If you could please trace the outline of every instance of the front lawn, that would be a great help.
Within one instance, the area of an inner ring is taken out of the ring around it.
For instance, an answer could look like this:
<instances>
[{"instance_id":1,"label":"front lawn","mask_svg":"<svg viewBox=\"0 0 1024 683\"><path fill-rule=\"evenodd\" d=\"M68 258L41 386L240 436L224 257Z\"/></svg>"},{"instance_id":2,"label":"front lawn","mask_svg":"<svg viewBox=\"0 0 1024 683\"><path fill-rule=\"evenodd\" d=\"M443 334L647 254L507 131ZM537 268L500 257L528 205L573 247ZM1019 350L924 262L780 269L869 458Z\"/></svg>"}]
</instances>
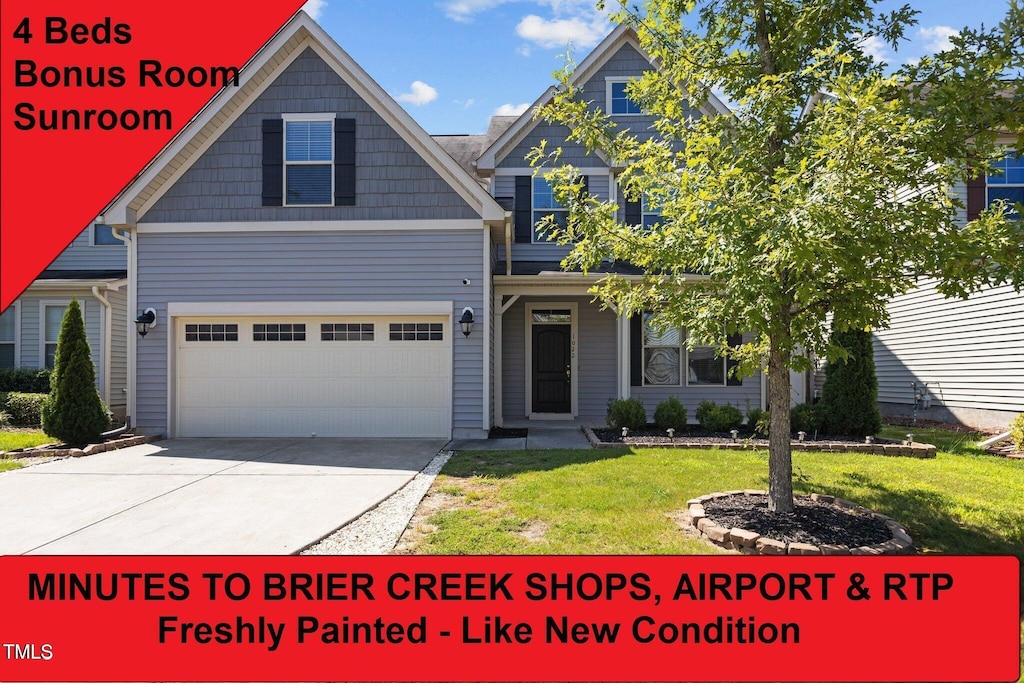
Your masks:
<instances>
[{"instance_id":1,"label":"front lawn","mask_svg":"<svg viewBox=\"0 0 1024 683\"><path fill-rule=\"evenodd\" d=\"M0 429L0 452L8 451L18 448L26 448L54 442L57 440L52 437L48 436L38 429Z\"/></svg>"}]
</instances>

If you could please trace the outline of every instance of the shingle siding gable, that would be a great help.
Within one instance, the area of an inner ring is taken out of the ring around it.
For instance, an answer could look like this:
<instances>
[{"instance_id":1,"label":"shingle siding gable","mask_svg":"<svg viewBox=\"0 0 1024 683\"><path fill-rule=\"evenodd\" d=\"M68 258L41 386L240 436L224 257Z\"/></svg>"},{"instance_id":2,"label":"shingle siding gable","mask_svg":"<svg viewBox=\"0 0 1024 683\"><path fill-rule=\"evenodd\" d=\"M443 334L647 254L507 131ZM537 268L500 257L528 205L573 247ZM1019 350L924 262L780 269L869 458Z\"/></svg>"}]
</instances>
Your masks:
<instances>
[{"instance_id":1,"label":"shingle siding gable","mask_svg":"<svg viewBox=\"0 0 1024 683\"><path fill-rule=\"evenodd\" d=\"M361 220L472 219L480 216L364 100L310 48L305 49L246 110L139 221L144 223L169 222L317 220ZM263 120L287 113L329 113L355 119L357 133L355 206L317 207L263 207L262 152Z\"/></svg>"}]
</instances>

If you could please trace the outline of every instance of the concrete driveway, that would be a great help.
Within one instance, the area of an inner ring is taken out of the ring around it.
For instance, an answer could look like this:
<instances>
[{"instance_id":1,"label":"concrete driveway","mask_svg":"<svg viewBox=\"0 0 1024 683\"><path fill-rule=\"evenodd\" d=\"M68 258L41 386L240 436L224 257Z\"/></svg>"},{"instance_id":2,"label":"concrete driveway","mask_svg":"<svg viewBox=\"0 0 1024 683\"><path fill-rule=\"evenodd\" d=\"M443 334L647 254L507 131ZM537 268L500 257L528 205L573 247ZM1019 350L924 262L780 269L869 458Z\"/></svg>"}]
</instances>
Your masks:
<instances>
[{"instance_id":1,"label":"concrete driveway","mask_svg":"<svg viewBox=\"0 0 1024 683\"><path fill-rule=\"evenodd\" d=\"M446 443L443 439L179 439L159 442L78 458L51 462L0 473L0 554L290 554L309 546L379 503L414 477Z\"/></svg>"}]
</instances>

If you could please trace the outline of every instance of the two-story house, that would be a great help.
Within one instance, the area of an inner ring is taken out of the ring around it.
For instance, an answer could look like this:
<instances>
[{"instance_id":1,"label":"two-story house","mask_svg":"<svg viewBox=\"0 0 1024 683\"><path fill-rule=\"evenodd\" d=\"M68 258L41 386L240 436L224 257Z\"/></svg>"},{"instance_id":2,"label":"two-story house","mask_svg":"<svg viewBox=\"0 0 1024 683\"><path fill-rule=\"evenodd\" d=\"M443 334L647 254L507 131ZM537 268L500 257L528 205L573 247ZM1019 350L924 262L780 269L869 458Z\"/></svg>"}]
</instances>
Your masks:
<instances>
[{"instance_id":1,"label":"two-story house","mask_svg":"<svg viewBox=\"0 0 1024 683\"><path fill-rule=\"evenodd\" d=\"M109 226L96 223L84 229L15 302L0 314L0 367L52 368L59 334L65 311L72 297L79 300L95 368L97 389L117 421L125 418L128 393L127 372L127 250L124 243L118 240Z\"/></svg>"}]
</instances>

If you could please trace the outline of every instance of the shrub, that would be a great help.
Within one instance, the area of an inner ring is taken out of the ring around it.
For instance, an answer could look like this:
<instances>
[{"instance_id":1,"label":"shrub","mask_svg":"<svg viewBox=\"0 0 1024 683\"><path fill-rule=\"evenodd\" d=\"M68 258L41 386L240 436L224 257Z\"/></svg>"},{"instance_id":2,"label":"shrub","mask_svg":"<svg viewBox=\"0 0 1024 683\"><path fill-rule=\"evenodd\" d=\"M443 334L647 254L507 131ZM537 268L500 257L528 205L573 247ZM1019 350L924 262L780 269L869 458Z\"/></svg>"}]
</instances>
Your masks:
<instances>
[{"instance_id":1,"label":"shrub","mask_svg":"<svg viewBox=\"0 0 1024 683\"><path fill-rule=\"evenodd\" d=\"M748 427L750 427L754 434L767 437L769 432L770 418L770 414L767 410L763 410L759 408L754 408L747 411L747 415Z\"/></svg>"},{"instance_id":2,"label":"shrub","mask_svg":"<svg viewBox=\"0 0 1024 683\"><path fill-rule=\"evenodd\" d=\"M9 392L36 393L48 393L50 389L50 379L51 371L47 369L25 368L0 368L0 393Z\"/></svg>"},{"instance_id":3,"label":"shrub","mask_svg":"<svg viewBox=\"0 0 1024 683\"><path fill-rule=\"evenodd\" d=\"M41 423L41 408L48 395L40 393L11 392L6 394L0 394L0 410L7 414L11 425L19 427L38 427Z\"/></svg>"},{"instance_id":4,"label":"shrub","mask_svg":"<svg viewBox=\"0 0 1024 683\"><path fill-rule=\"evenodd\" d=\"M687 411L686 407L682 405L676 397L670 397L657 405L654 415L654 422L657 427L662 430L672 429L679 430L685 429L687 425Z\"/></svg>"},{"instance_id":5,"label":"shrub","mask_svg":"<svg viewBox=\"0 0 1024 683\"><path fill-rule=\"evenodd\" d=\"M705 430L712 432L726 432L739 428L743 420L743 416L740 410L730 404L719 405L705 399L700 404L696 412L697 420Z\"/></svg>"},{"instance_id":6,"label":"shrub","mask_svg":"<svg viewBox=\"0 0 1024 683\"><path fill-rule=\"evenodd\" d=\"M78 300L73 297L64 316L58 340L54 368L51 378L51 391L42 408L42 422L45 433L74 446L80 446L97 441L110 424L106 409L95 387L95 373Z\"/></svg>"},{"instance_id":7,"label":"shrub","mask_svg":"<svg viewBox=\"0 0 1024 683\"><path fill-rule=\"evenodd\" d=\"M609 427L614 428L626 427L630 429L643 429L647 425L646 411L641 401L633 397L626 399L609 400L606 421Z\"/></svg>"},{"instance_id":8,"label":"shrub","mask_svg":"<svg viewBox=\"0 0 1024 683\"><path fill-rule=\"evenodd\" d=\"M1024 413L1020 413L1010 424L1010 436L1017 452L1024 452Z\"/></svg>"},{"instance_id":9,"label":"shrub","mask_svg":"<svg viewBox=\"0 0 1024 683\"><path fill-rule=\"evenodd\" d=\"M849 353L848 359L831 361L826 368L826 377L819 406L820 429L829 434L859 437L876 434L881 428L881 416L878 406L878 394L871 333L864 330L848 330L833 333L832 343L846 349Z\"/></svg>"},{"instance_id":10,"label":"shrub","mask_svg":"<svg viewBox=\"0 0 1024 683\"><path fill-rule=\"evenodd\" d=\"M11 416L6 412L0 410L0 428L5 428L11 426L12 424Z\"/></svg>"},{"instance_id":11,"label":"shrub","mask_svg":"<svg viewBox=\"0 0 1024 683\"><path fill-rule=\"evenodd\" d=\"M790 429L791 433L796 433L802 431L808 433L814 433L819 427L819 411L816 406L810 403L805 403L791 407L790 418Z\"/></svg>"}]
</instances>

